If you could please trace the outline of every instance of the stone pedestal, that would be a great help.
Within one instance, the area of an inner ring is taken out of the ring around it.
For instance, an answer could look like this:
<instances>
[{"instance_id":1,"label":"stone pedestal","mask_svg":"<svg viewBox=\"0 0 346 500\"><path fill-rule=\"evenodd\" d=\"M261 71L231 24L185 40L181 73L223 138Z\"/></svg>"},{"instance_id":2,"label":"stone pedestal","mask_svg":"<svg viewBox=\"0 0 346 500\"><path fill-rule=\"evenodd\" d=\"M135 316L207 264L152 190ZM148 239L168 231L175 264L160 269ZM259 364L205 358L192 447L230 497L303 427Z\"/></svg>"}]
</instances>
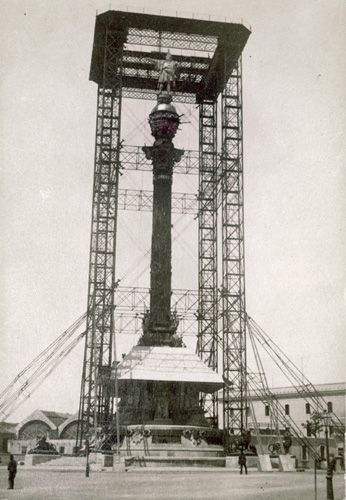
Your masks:
<instances>
[{"instance_id":1,"label":"stone pedestal","mask_svg":"<svg viewBox=\"0 0 346 500\"><path fill-rule=\"evenodd\" d=\"M336 457L335 472L343 472L344 470L343 466L342 465L342 458L340 457Z\"/></svg>"},{"instance_id":2,"label":"stone pedestal","mask_svg":"<svg viewBox=\"0 0 346 500\"><path fill-rule=\"evenodd\" d=\"M113 453L109 452L108 453L96 452L91 452L89 455L89 459L90 469L94 471L100 471L106 468L109 468L113 467Z\"/></svg>"},{"instance_id":3,"label":"stone pedestal","mask_svg":"<svg viewBox=\"0 0 346 500\"><path fill-rule=\"evenodd\" d=\"M269 455L263 455L258 455L257 459L257 463L258 471L263 472L269 472L273 471L271 462L270 457Z\"/></svg>"},{"instance_id":4,"label":"stone pedestal","mask_svg":"<svg viewBox=\"0 0 346 500\"><path fill-rule=\"evenodd\" d=\"M283 472L293 472L296 470L295 467L295 459L289 455L279 455L279 470Z\"/></svg>"},{"instance_id":5,"label":"stone pedestal","mask_svg":"<svg viewBox=\"0 0 346 500\"><path fill-rule=\"evenodd\" d=\"M26 454L25 457L24 462L25 466L33 466L45 463L57 459L61 457L61 455L57 454L41 454L35 453L37 454Z\"/></svg>"},{"instance_id":6,"label":"stone pedestal","mask_svg":"<svg viewBox=\"0 0 346 500\"><path fill-rule=\"evenodd\" d=\"M114 453L113 456L113 463L112 470L115 472L121 472L125 471L125 458L123 457L118 457L117 453Z\"/></svg>"},{"instance_id":7,"label":"stone pedestal","mask_svg":"<svg viewBox=\"0 0 346 500\"><path fill-rule=\"evenodd\" d=\"M222 387L222 377L207 366L194 352L182 347L152 346L135 346L118 365L117 371L120 402L119 407L120 426L157 424L170 425L191 425L209 427L199 403L199 392L213 392Z\"/></svg>"}]
</instances>

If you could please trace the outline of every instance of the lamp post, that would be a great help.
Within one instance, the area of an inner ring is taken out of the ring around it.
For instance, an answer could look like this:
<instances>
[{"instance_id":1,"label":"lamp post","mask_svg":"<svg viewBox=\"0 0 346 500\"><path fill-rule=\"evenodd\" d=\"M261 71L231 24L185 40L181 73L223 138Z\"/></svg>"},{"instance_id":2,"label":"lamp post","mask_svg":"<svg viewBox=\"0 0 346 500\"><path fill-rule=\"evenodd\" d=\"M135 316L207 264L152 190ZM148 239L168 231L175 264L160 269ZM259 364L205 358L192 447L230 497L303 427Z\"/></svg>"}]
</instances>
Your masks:
<instances>
[{"instance_id":1,"label":"lamp post","mask_svg":"<svg viewBox=\"0 0 346 500\"><path fill-rule=\"evenodd\" d=\"M86 463L85 476L88 477L89 477L90 470L89 459L90 446L89 445L89 436L87 436L86 442L85 447L86 445Z\"/></svg>"},{"instance_id":2,"label":"lamp post","mask_svg":"<svg viewBox=\"0 0 346 500\"><path fill-rule=\"evenodd\" d=\"M334 500L333 487L332 479L333 475L332 467L331 465L329 451L329 433L328 435L329 428L331 421L331 417L329 413L325 411L322 416L324 424L325 431L326 449L327 469L326 480L327 496L327 500Z\"/></svg>"}]
</instances>

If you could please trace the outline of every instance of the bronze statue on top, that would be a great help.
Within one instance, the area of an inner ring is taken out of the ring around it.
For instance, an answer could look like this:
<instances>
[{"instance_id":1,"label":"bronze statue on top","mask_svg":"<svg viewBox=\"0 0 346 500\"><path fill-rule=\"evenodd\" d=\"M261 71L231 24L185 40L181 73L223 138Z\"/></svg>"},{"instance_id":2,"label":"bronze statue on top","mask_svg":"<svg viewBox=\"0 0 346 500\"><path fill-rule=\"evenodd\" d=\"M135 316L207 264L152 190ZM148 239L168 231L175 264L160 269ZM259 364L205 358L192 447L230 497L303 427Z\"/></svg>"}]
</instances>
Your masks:
<instances>
[{"instance_id":1,"label":"bronze statue on top","mask_svg":"<svg viewBox=\"0 0 346 500\"><path fill-rule=\"evenodd\" d=\"M176 78L177 74L177 64L173 60L170 51L168 51L165 60L155 60L155 65L159 72L158 88L160 94L164 89L169 93L175 89Z\"/></svg>"}]
</instances>

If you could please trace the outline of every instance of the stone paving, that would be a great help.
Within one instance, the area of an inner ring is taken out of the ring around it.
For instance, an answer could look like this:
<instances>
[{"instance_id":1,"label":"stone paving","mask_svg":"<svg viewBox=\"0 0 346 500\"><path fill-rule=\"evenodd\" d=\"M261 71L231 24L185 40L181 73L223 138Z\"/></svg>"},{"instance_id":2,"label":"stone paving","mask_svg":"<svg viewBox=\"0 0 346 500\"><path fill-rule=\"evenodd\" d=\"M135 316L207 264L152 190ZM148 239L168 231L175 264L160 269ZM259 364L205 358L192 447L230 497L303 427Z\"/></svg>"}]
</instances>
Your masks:
<instances>
[{"instance_id":1,"label":"stone paving","mask_svg":"<svg viewBox=\"0 0 346 500\"><path fill-rule=\"evenodd\" d=\"M271 473L252 472L247 476L225 470L173 470L167 471L159 470L136 470L129 472L93 472L87 479L82 472L62 472L41 470L37 471L20 468L15 483L15 490L7 490L7 471L3 466L0 470L0 500L18 499L33 500L67 499L76 500L112 499L121 500L135 499L182 500L206 499L225 500L250 499L269 500L314 500L313 472ZM344 500L344 474L336 474L334 478L334 490L335 500ZM325 473L319 473L317 478L318 488L318 500L325 500Z\"/></svg>"}]
</instances>

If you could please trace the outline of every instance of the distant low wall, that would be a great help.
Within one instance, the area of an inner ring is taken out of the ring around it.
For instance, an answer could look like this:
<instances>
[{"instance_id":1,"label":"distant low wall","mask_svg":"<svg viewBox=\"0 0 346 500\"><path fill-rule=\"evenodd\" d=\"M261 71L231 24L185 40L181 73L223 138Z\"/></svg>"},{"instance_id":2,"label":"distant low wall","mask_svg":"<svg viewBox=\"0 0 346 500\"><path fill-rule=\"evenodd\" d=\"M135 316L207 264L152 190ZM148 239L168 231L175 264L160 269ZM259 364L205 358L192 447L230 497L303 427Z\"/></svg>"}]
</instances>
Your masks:
<instances>
[{"instance_id":1,"label":"distant low wall","mask_svg":"<svg viewBox=\"0 0 346 500\"><path fill-rule=\"evenodd\" d=\"M60 455L37 454L28 454L25 456L25 460L24 462L25 466L33 466L48 462L54 460L61 457L60 456Z\"/></svg>"},{"instance_id":2,"label":"distant low wall","mask_svg":"<svg viewBox=\"0 0 346 500\"><path fill-rule=\"evenodd\" d=\"M35 448L37 443L37 439L31 440L24 440L12 439L8 441L8 452L14 455L17 460L24 460L26 453L31 449ZM53 440L53 439L48 442L53 444L60 455L73 455L74 449L76 443L74 439L59 439Z\"/></svg>"}]
</instances>

